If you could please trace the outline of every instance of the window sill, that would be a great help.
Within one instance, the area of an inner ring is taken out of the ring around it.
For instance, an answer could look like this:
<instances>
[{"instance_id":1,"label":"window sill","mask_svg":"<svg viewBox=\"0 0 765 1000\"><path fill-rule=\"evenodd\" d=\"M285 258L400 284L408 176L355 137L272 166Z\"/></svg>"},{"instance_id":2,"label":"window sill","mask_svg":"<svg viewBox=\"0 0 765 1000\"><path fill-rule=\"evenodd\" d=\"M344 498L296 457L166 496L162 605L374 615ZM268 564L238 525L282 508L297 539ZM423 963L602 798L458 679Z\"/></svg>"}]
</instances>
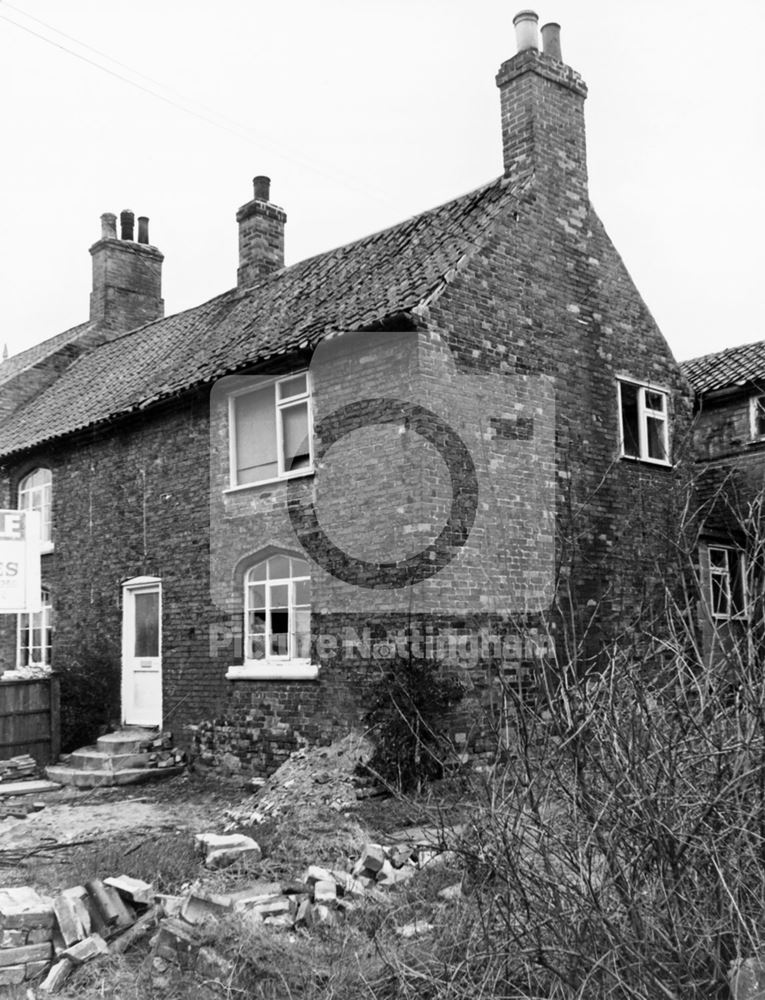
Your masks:
<instances>
[{"instance_id":1,"label":"window sill","mask_svg":"<svg viewBox=\"0 0 765 1000\"><path fill-rule=\"evenodd\" d=\"M272 478L239 485L226 488L222 491L224 495L232 494L265 486L271 486L289 481L293 479L309 477L315 475L315 468L311 467L294 473Z\"/></svg>"},{"instance_id":2,"label":"window sill","mask_svg":"<svg viewBox=\"0 0 765 1000\"><path fill-rule=\"evenodd\" d=\"M672 468L672 463L668 461L664 460L653 459L648 457L640 457L623 454L619 457L625 461L649 465L656 467L667 468Z\"/></svg>"},{"instance_id":3,"label":"window sill","mask_svg":"<svg viewBox=\"0 0 765 1000\"><path fill-rule=\"evenodd\" d=\"M318 665L305 662L285 662L276 663L235 665L229 666L225 675L227 680L314 680L318 678L319 669Z\"/></svg>"},{"instance_id":4,"label":"window sill","mask_svg":"<svg viewBox=\"0 0 765 1000\"><path fill-rule=\"evenodd\" d=\"M41 542L39 550L41 555L49 554L54 551L54 542Z\"/></svg>"},{"instance_id":5,"label":"window sill","mask_svg":"<svg viewBox=\"0 0 765 1000\"><path fill-rule=\"evenodd\" d=\"M0 676L0 682L9 682L46 678L52 675L52 669L50 665L42 664L35 664L22 667L17 667L6 669Z\"/></svg>"}]
</instances>

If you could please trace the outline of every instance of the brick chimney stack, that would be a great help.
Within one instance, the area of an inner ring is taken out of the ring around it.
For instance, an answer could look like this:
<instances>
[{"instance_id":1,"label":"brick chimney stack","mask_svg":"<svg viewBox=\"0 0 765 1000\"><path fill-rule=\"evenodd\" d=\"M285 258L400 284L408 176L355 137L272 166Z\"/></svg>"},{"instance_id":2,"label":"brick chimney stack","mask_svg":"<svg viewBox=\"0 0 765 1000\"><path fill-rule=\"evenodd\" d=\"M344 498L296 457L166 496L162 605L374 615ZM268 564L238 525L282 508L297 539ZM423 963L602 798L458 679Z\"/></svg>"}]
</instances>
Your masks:
<instances>
[{"instance_id":1,"label":"brick chimney stack","mask_svg":"<svg viewBox=\"0 0 765 1000\"><path fill-rule=\"evenodd\" d=\"M539 50L537 13L525 9L514 17L518 52L500 66L495 82L500 90L504 170L507 177L518 177L531 172L542 182L541 190L562 195L564 188L581 197L587 197L587 180L584 103L588 90L580 75L562 61L559 25L550 22L541 28L543 51Z\"/></svg>"},{"instance_id":2,"label":"brick chimney stack","mask_svg":"<svg viewBox=\"0 0 765 1000\"><path fill-rule=\"evenodd\" d=\"M237 275L237 285L240 290L245 289L261 278L284 267L284 228L287 218L285 211L270 202L270 178L260 175L253 179L254 198L238 210L236 217L239 227L239 265Z\"/></svg>"},{"instance_id":3,"label":"brick chimney stack","mask_svg":"<svg viewBox=\"0 0 765 1000\"><path fill-rule=\"evenodd\" d=\"M116 217L112 212L101 215L101 238L90 248L93 264L93 284L90 299L90 321L104 331L123 332L164 316L164 304L161 294L161 273L164 256L158 249L149 244L148 217L138 217L138 242L134 240L135 217L132 211L124 210L120 215L120 236L116 235Z\"/></svg>"}]
</instances>

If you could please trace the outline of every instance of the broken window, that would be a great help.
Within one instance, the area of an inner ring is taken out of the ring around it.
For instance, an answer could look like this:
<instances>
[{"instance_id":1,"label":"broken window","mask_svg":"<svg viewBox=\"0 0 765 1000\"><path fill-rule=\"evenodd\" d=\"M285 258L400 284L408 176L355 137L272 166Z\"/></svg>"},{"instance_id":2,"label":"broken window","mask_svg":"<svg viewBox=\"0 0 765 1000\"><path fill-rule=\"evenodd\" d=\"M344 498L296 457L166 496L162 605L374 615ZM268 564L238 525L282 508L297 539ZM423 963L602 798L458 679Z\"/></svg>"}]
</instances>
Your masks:
<instances>
[{"instance_id":1,"label":"broken window","mask_svg":"<svg viewBox=\"0 0 765 1000\"><path fill-rule=\"evenodd\" d=\"M249 569L245 578L245 660L266 662L278 660L295 661L307 661L310 656L310 577L308 564L305 559L287 555L274 555Z\"/></svg>"},{"instance_id":2,"label":"broken window","mask_svg":"<svg viewBox=\"0 0 765 1000\"><path fill-rule=\"evenodd\" d=\"M310 388L308 373L304 372L258 385L233 395L230 402L230 426L232 438L232 460L231 483L233 487L290 477L312 471Z\"/></svg>"},{"instance_id":3,"label":"broken window","mask_svg":"<svg viewBox=\"0 0 765 1000\"><path fill-rule=\"evenodd\" d=\"M623 457L665 464L669 464L668 429L668 394L665 390L626 381L618 381L619 395L621 449Z\"/></svg>"},{"instance_id":4,"label":"broken window","mask_svg":"<svg viewBox=\"0 0 765 1000\"><path fill-rule=\"evenodd\" d=\"M711 611L714 618L726 618L745 617L747 612L746 559L744 553L732 547L709 546L709 554Z\"/></svg>"}]
</instances>

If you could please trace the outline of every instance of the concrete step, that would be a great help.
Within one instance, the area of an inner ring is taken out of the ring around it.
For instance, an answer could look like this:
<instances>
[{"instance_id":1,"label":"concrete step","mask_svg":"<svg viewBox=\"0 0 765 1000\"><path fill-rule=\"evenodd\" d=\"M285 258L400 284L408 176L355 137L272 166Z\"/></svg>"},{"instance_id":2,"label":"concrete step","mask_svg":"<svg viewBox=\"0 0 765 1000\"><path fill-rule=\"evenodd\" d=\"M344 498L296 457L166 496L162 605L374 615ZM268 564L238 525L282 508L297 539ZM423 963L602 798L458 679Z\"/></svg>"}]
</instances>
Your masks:
<instances>
[{"instance_id":1,"label":"concrete step","mask_svg":"<svg viewBox=\"0 0 765 1000\"><path fill-rule=\"evenodd\" d=\"M162 768L154 767L132 768L116 771L109 769L98 770L73 767L66 764L49 765L45 770L50 781L81 788L89 788L135 784L172 777L183 772L186 766L181 764Z\"/></svg>"},{"instance_id":2,"label":"concrete step","mask_svg":"<svg viewBox=\"0 0 765 1000\"><path fill-rule=\"evenodd\" d=\"M82 770L92 770L119 771L134 768L143 768L151 766L148 753L126 753L116 754L99 750L94 747L87 747L75 751L71 754L66 762L68 766Z\"/></svg>"},{"instance_id":3,"label":"concrete step","mask_svg":"<svg viewBox=\"0 0 765 1000\"><path fill-rule=\"evenodd\" d=\"M117 755L140 752L142 744L154 739L159 735L159 730L139 727L128 727L100 737L97 741L96 749L104 754Z\"/></svg>"}]
</instances>

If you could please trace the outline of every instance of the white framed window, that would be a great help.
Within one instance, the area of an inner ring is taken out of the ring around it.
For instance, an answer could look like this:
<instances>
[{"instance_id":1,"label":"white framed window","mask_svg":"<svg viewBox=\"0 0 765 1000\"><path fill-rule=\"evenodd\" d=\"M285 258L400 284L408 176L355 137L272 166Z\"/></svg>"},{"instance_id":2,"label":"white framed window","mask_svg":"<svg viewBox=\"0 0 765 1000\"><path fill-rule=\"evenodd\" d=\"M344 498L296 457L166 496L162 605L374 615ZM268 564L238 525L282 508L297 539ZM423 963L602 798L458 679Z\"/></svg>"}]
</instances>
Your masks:
<instances>
[{"instance_id":1,"label":"white framed window","mask_svg":"<svg viewBox=\"0 0 765 1000\"><path fill-rule=\"evenodd\" d=\"M311 664L311 627L310 572L308 562L302 558L286 554L274 554L251 567L244 576L244 664L240 667L229 667L227 678L294 679L310 679L318 676L318 667Z\"/></svg>"},{"instance_id":2,"label":"white framed window","mask_svg":"<svg viewBox=\"0 0 765 1000\"><path fill-rule=\"evenodd\" d=\"M664 465L669 465L668 416L669 393L666 389L619 379L618 384L621 453L623 457Z\"/></svg>"},{"instance_id":3,"label":"white framed window","mask_svg":"<svg viewBox=\"0 0 765 1000\"><path fill-rule=\"evenodd\" d=\"M18 510L35 511L40 514L41 546L41 551L45 552L53 550L52 521L52 475L49 469L41 467L34 470L21 480L18 487Z\"/></svg>"},{"instance_id":4,"label":"white framed window","mask_svg":"<svg viewBox=\"0 0 765 1000\"><path fill-rule=\"evenodd\" d=\"M311 396L309 372L300 373L269 380L236 392L229 399L229 408L231 488L274 481L311 473L313 469Z\"/></svg>"},{"instance_id":5,"label":"white framed window","mask_svg":"<svg viewBox=\"0 0 765 1000\"><path fill-rule=\"evenodd\" d=\"M43 588L41 592L41 610L38 612L18 614L17 619L17 653L16 664L18 668L33 666L51 666L53 615L49 590Z\"/></svg>"},{"instance_id":6,"label":"white framed window","mask_svg":"<svg viewBox=\"0 0 765 1000\"><path fill-rule=\"evenodd\" d=\"M759 394L754 396L750 397L750 419L751 439L754 441L765 439L765 394Z\"/></svg>"},{"instance_id":7,"label":"white framed window","mask_svg":"<svg viewBox=\"0 0 765 1000\"><path fill-rule=\"evenodd\" d=\"M745 554L739 550L726 546L709 546L710 606L713 618L720 619L744 618L748 616L747 565Z\"/></svg>"}]
</instances>

